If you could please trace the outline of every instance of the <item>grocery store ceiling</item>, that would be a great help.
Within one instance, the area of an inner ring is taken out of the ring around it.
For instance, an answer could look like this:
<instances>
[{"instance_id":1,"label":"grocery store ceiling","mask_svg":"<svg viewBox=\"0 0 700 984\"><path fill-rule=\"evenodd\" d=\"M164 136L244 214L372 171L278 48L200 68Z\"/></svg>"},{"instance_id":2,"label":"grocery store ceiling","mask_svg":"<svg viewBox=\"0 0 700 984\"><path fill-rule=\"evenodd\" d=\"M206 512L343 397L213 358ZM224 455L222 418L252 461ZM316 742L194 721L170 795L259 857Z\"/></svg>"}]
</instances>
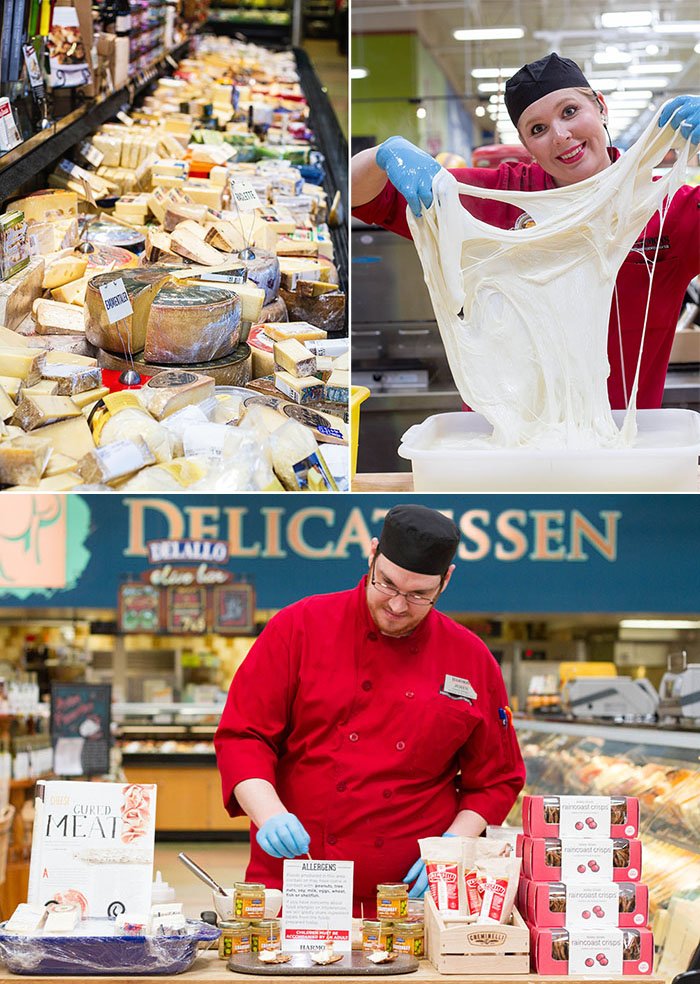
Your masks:
<instances>
[{"instance_id":1,"label":"grocery store ceiling","mask_svg":"<svg viewBox=\"0 0 700 984\"><path fill-rule=\"evenodd\" d=\"M611 120L615 132L634 136L649 120L648 104L658 105L673 94L700 91L700 6L697 0L657 0L648 4L634 0L624 3L613 0L397 0L352 0L352 29L355 34L415 31L444 70L456 93L466 95L473 109L479 97L485 103L493 93L477 86L498 86L499 79L472 74L487 70L503 70L504 82L512 70L553 50L578 62L593 85L608 97L614 92ZM452 33L457 29L522 28L522 37L510 40L457 41ZM619 21L632 12L642 15L634 19L648 22L639 26L609 26L611 14Z\"/></svg>"}]
</instances>

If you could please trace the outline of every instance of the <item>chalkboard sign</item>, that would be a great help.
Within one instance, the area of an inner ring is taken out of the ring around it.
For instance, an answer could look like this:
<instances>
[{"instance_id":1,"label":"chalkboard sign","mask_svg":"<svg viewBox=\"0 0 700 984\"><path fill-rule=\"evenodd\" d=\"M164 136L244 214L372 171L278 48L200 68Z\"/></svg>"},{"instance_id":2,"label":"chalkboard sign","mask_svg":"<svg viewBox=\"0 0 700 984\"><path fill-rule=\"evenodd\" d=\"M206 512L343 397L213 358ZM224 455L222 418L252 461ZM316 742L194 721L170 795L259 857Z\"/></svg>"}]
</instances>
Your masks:
<instances>
[{"instance_id":1,"label":"chalkboard sign","mask_svg":"<svg viewBox=\"0 0 700 984\"><path fill-rule=\"evenodd\" d=\"M201 586L193 585L172 587L167 588L166 612L167 632L177 634L204 634L207 630L207 589Z\"/></svg>"},{"instance_id":2,"label":"chalkboard sign","mask_svg":"<svg viewBox=\"0 0 700 984\"><path fill-rule=\"evenodd\" d=\"M161 627L161 593L159 588L140 582L128 582L119 586L119 601L118 614L120 630L124 633L143 633L158 632Z\"/></svg>"},{"instance_id":3,"label":"chalkboard sign","mask_svg":"<svg viewBox=\"0 0 700 984\"><path fill-rule=\"evenodd\" d=\"M232 583L226 585L218 586L213 589L213 631L222 634L251 634L254 628L255 620L255 595L253 586L248 583Z\"/></svg>"},{"instance_id":4,"label":"chalkboard sign","mask_svg":"<svg viewBox=\"0 0 700 984\"><path fill-rule=\"evenodd\" d=\"M84 776L105 774L109 772L110 766L111 684L61 683L53 682L51 689L51 738L54 751L54 772L60 776Z\"/></svg>"}]
</instances>

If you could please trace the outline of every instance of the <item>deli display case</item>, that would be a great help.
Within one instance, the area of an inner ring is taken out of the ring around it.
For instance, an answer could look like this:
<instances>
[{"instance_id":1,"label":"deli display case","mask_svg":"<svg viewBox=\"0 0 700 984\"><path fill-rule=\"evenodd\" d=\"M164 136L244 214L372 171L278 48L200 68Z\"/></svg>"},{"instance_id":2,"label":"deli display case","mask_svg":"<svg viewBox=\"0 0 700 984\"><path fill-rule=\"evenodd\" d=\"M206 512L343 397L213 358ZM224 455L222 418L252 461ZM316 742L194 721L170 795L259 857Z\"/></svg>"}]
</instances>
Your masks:
<instances>
[{"instance_id":1,"label":"deli display case","mask_svg":"<svg viewBox=\"0 0 700 984\"><path fill-rule=\"evenodd\" d=\"M639 834L643 847L643 880L649 887L649 911L657 952L657 971L669 977L687 968L686 949L695 950L700 904L700 732L618 724L548 720L521 717L514 720L527 772L526 784L506 822L513 825L521 824L523 795L565 794L574 795L624 795L638 797L640 806Z\"/></svg>"}]
</instances>

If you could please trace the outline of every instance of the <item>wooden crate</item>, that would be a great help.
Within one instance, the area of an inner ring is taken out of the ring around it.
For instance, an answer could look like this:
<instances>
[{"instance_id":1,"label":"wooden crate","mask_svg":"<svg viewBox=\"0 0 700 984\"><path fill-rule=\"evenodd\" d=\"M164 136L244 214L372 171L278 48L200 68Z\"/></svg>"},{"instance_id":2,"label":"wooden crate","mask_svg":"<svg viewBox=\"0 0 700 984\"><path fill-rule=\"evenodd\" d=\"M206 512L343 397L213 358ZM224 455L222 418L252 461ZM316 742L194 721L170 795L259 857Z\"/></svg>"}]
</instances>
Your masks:
<instances>
[{"instance_id":1,"label":"wooden crate","mask_svg":"<svg viewBox=\"0 0 700 984\"><path fill-rule=\"evenodd\" d=\"M496 975L519 974L528 974L530 970L530 940L529 931L518 911L514 907L510 923L478 926L472 923L460 922L445 922L436 908L431 896L427 894L425 905L425 927L427 956L438 972L444 974Z\"/></svg>"}]
</instances>

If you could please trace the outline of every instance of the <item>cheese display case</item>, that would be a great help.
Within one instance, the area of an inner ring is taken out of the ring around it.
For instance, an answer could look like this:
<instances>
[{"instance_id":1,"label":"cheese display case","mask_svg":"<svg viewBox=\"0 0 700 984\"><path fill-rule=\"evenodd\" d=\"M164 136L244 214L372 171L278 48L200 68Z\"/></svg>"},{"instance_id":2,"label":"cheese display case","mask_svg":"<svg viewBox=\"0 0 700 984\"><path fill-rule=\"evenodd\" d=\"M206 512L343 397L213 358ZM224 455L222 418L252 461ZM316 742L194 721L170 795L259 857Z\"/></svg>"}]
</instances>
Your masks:
<instances>
[{"instance_id":1,"label":"cheese display case","mask_svg":"<svg viewBox=\"0 0 700 984\"><path fill-rule=\"evenodd\" d=\"M665 730L660 728L519 718L514 721L527 771L526 785L506 822L519 826L522 816L522 794L538 795L562 793L573 795L622 795L638 797L640 806L639 836L642 840L644 879L649 888L649 911L660 969L672 953L665 954L665 946L672 922L668 915L681 903L694 903L700 896L700 732L680 730Z\"/></svg>"}]
</instances>

